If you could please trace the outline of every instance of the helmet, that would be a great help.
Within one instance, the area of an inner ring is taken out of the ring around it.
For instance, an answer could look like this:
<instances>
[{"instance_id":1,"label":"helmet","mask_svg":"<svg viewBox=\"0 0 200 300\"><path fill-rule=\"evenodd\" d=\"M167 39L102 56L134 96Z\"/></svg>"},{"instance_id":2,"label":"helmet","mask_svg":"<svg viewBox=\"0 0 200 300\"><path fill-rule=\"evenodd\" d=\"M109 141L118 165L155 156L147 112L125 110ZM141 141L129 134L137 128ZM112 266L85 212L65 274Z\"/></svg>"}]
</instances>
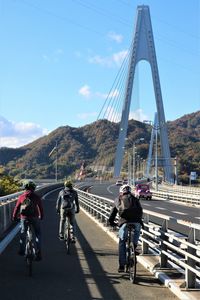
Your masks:
<instances>
[{"instance_id":1,"label":"helmet","mask_svg":"<svg viewBox=\"0 0 200 300\"><path fill-rule=\"evenodd\" d=\"M35 190L36 188L36 183L32 180L27 180L23 182L23 188L27 190Z\"/></svg>"},{"instance_id":2,"label":"helmet","mask_svg":"<svg viewBox=\"0 0 200 300\"><path fill-rule=\"evenodd\" d=\"M124 194L132 192L131 191L131 187L127 184L123 185L120 187L120 193Z\"/></svg>"},{"instance_id":3,"label":"helmet","mask_svg":"<svg viewBox=\"0 0 200 300\"><path fill-rule=\"evenodd\" d=\"M70 180L66 180L64 183L65 188L68 187L68 188L72 188L72 182Z\"/></svg>"}]
</instances>

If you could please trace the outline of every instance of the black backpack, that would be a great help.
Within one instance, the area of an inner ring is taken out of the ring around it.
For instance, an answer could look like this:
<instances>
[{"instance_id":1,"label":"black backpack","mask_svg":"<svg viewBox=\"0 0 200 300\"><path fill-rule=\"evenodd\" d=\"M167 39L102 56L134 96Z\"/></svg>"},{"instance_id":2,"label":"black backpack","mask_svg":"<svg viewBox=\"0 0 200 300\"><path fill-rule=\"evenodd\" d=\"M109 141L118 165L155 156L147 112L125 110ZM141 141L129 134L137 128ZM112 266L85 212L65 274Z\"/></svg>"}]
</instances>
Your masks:
<instances>
[{"instance_id":1,"label":"black backpack","mask_svg":"<svg viewBox=\"0 0 200 300\"><path fill-rule=\"evenodd\" d=\"M20 213L25 216L29 217L34 215L35 213L35 206L34 201L29 197L31 196L26 196L26 197L22 203L20 209Z\"/></svg>"},{"instance_id":2,"label":"black backpack","mask_svg":"<svg viewBox=\"0 0 200 300\"><path fill-rule=\"evenodd\" d=\"M66 188L63 192L62 199L62 208L68 211L72 210L74 207L74 196L73 192L69 191L71 190L66 190Z\"/></svg>"},{"instance_id":3,"label":"black backpack","mask_svg":"<svg viewBox=\"0 0 200 300\"><path fill-rule=\"evenodd\" d=\"M119 199L119 208L118 206L119 216L122 218L126 219L126 220L131 222L132 221L140 219L142 216L142 209L140 204L137 198L130 194L124 194L126 195L121 195Z\"/></svg>"}]
</instances>

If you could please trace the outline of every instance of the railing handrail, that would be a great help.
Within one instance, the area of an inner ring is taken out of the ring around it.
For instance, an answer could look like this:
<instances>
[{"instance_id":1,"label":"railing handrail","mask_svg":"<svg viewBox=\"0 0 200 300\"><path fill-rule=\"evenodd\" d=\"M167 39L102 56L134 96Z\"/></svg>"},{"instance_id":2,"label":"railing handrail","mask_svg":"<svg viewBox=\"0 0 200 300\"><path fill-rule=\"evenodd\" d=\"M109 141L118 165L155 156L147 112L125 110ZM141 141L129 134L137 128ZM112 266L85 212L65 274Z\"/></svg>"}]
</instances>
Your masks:
<instances>
[{"instance_id":1,"label":"railing handrail","mask_svg":"<svg viewBox=\"0 0 200 300\"><path fill-rule=\"evenodd\" d=\"M163 268L169 267L170 264L176 265L184 271L185 277L186 288L196 288L197 278L200 279L200 271L197 266L200 262L200 246L195 239L195 234L197 230L200 231L200 225L195 223L189 222L166 215L144 209L144 223L145 229L142 229L142 234L140 238L143 254L147 254L153 251L159 255L160 261L160 267ZM79 200L82 207L96 218L107 225L111 207L113 206L113 200L112 200L76 189L79 195ZM168 229L168 224L170 222L182 225L188 228L189 235L180 237L180 233ZM157 224L149 221L151 216L158 218L162 221L162 225Z\"/></svg>"}]
</instances>

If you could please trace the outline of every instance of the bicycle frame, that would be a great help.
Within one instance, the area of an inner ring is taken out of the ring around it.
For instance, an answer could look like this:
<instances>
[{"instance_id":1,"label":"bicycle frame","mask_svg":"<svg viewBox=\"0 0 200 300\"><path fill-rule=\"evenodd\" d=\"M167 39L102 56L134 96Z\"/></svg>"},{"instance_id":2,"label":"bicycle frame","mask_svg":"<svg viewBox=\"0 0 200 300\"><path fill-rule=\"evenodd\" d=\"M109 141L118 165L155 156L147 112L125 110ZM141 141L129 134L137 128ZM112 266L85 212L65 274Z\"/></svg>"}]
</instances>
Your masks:
<instances>
[{"instance_id":1,"label":"bicycle frame","mask_svg":"<svg viewBox=\"0 0 200 300\"><path fill-rule=\"evenodd\" d=\"M29 276L32 276L32 263L35 258L36 254L35 247L33 240L33 236L32 225L27 221L28 222L26 236L25 256L26 263L28 268L28 272Z\"/></svg>"}]
</instances>

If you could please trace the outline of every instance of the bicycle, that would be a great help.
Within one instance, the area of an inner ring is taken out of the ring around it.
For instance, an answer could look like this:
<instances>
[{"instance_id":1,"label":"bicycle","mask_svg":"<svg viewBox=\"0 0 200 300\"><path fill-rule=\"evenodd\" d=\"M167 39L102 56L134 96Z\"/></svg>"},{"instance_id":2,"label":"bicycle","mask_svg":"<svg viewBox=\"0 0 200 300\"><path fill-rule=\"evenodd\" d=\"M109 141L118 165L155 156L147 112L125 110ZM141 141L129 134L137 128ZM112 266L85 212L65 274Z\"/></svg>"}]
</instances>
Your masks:
<instances>
[{"instance_id":1,"label":"bicycle","mask_svg":"<svg viewBox=\"0 0 200 300\"><path fill-rule=\"evenodd\" d=\"M127 261L126 268L126 272L129 273L129 278L132 283L135 283L136 281L136 271L137 259L135 250L133 242L134 228L134 224L132 223L127 223L128 234L126 244L126 257Z\"/></svg>"},{"instance_id":2,"label":"bicycle","mask_svg":"<svg viewBox=\"0 0 200 300\"><path fill-rule=\"evenodd\" d=\"M68 215L66 218L65 225L64 236L64 240L67 252L67 254L70 254L70 246L72 238L71 235L71 227Z\"/></svg>"},{"instance_id":3,"label":"bicycle","mask_svg":"<svg viewBox=\"0 0 200 300\"><path fill-rule=\"evenodd\" d=\"M28 271L28 275L31 276L32 276L32 264L36 257L36 251L33 239L33 235L32 226L28 220L27 221L27 228L26 237L25 254L25 259Z\"/></svg>"}]
</instances>

